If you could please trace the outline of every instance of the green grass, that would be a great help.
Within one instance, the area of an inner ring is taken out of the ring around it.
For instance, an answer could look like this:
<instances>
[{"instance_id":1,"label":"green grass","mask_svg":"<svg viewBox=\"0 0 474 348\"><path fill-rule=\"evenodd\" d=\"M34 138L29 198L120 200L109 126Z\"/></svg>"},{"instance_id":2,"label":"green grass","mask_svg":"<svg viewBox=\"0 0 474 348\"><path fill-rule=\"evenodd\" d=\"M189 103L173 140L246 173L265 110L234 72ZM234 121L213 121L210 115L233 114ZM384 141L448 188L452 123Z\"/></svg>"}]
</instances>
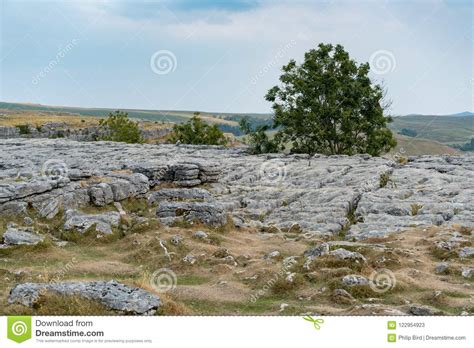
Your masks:
<instances>
[{"instance_id":1,"label":"green grass","mask_svg":"<svg viewBox=\"0 0 474 348\"><path fill-rule=\"evenodd\" d=\"M474 116L455 116L422 116L416 115L412 116L394 117L393 121L388 127L395 132L397 132L404 128L415 130L418 133L416 138L423 138L437 141L444 144L465 143L474 137Z\"/></svg>"},{"instance_id":2,"label":"green grass","mask_svg":"<svg viewBox=\"0 0 474 348\"><path fill-rule=\"evenodd\" d=\"M231 302L199 300L185 300L184 304L196 314L203 315L259 315L267 313L278 313L279 305L284 302L288 304L288 299L283 298L276 296L259 297L255 302L250 301L250 298L240 302ZM291 313L285 311L285 314L291 314Z\"/></svg>"},{"instance_id":3,"label":"green grass","mask_svg":"<svg viewBox=\"0 0 474 348\"><path fill-rule=\"evenodd\" d=\"M178 285L200 285L208 283L211 280L208 278L203 276L188 274L190 275L182 275L178 276Z\"/></svg>"}]
</instances>

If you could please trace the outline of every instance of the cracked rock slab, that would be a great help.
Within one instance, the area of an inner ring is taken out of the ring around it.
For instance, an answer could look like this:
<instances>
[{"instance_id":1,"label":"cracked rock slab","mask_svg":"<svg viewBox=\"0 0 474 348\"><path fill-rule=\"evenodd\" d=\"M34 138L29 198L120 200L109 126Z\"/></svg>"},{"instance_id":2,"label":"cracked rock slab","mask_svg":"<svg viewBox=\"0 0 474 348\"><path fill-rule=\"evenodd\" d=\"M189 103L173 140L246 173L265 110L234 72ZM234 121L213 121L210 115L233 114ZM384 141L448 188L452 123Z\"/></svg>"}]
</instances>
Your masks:
<instances>
[{"instance_id":1,"label":"cracked rock slab","mask_svg":"<svg viewBox=\"0 0 474 348\"><path fill-rule=\"evenodd\" d=\"M100 233L107 234L112 234L113 232L112 227L118 227L120 220L120 214L117 212L110 212L99 214L85 214L75 210L69 210L65 212L66 220L64 224L64 229L67 231L72 230L76 230L81 233L83 233L95 225L95 230Z\"/></svg>"},{"instance_id":2,"label":"cracked rock slab","mask_svg":"<svg viewBox=\"0 0 474 348\"><path fill-rule=\"evenodd\" d=\"M253 227L263 232L282 233L302 233L307 237L330 237L343 233L348 241L380 237L418 227L462 225L468 228L474 227L474 209L472 203L474 192L474 156L467 154L460 156L426 156L410 157L406 164L400 165L389 159L365 155L349 156L316 156L278 154L248 155L243 149L212 146L130 144L107 142L78 142L66 139L6 139L0 143L0 214L24 214L28 206L32 206L42 217L53 218L58 212L90 205L104 206L124 199L146 197L159 204L169 201L191 200L220 205L239 227ZM67 169L62 177L43 177L39 174L43 165L52 158L61 161ZM160 211L162 222L169 223L187 216L199 219L207 214L191 213L185 201L186 214L176 214L176 209ZM212 198L202 192L184 190L204 182ZM165 182L174 186L158 195L152 188ZM209 213L206 220L219 224L212 217L215 213Z\"/></svg>"},{"instance_id":3,"label":"cracked rock slab","mask_svg":"<svg viewBox=\"0 0 474 348\"><path fill-rule=\"evenodd\" d=\"M3 234L3 238L4 244L9 245L35 245L43 241L44 237L35 233L30 229L24 229L12 227L9 227L5 233Z\"/></svg>"},{"instance_id":4,"label":"cracked rock slab","mask_svg":"<svg viewBox=\"0 0 474 348\"><path fill-rule=\"evenodd\" d=\"M8 300L8 304L19 304L30 307L34 305L44 291L57 293L61 295L70 296L81 296L88 299L98 301L107 308L125 313L142 315L153 314L161 305L161 301L159 297L143 289L122 284L115 281L93 281L89 282L72 282L50 283L27 283L16 285L11 291Z\"/></svg>"},{"instance_id":5,"label":"cracked rock slab","mask_svg":"<svg viewBox=\"0 0 474 348\"><path fill-rule=\"evenodd\" d=\"M169 201L160 203L157 209L156 214L158 218L182 218L186 221L191 222L199 222L213 226L223 226L227 221L227 216L224 207L218 203L196 202L167 202Z\"/></svg>"}]
</instances>

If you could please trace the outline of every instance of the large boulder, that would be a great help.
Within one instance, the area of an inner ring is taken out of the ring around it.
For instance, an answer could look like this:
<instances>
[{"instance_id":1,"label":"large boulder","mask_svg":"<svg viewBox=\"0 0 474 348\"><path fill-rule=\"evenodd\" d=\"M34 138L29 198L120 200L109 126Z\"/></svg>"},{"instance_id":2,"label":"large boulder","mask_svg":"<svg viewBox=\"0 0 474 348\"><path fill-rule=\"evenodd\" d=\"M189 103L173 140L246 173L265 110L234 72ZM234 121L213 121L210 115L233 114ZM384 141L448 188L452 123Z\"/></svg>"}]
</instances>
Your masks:
<instances>
[{"instance_id":1,"label":"large boulder","mask_svg":"<svg viewBox=\"0 0 474 348\"><path fill-rule=\"evenodd\" d=\"M3 240L4 244L9 245L35 245L43 241L44 237L35 233L32 229L26 229L11 227L10 226L3 235Z\"/></svg>"},{"instance_id":2,"label":"large boulder","mask_svg":"<svg viewBox=\"0 0 474 348\"><path fill-rule=\"evenodd\" d=\"M109 184L111 188L113 193L113 197L114 201L120 201L129 198L135 197L141 194L146 193L149 189L149 183L148 179L145 175L138 173L133 174L129 175L122 174L122 175L117 174L113 175Z\"/></svg>"},{"instance_id":3,"label":"large boulder","mask_svg":"<svg viewBox=\"0 0 474 348\"><path fill-rule=\"evenodd\" d=\"M89 188L89 193L91 200L92 203L97 206L104 206L113 202L114 200L114 194L111 187L106 183L99 183L95 185L94 185Z\"/></svg>"},{"instance_id":4,"label":"large boulder","mask_svg":"<svg viewBox=\"0 0 474 348\"><path fill-rule=\"evenodd\" d=\"M71 282L49 283L27 283L16 285L11 291L8 300L8 304L19 304L31 307L36 303L42 293L50 291L65 296L81 296L88 299L97 301L106 307L123 313L143 315L147 315L154 314L160 307L162 303L159 297L143 289L122 284L115 281L93 281L89 282Z\"/></svg>"},{"instance_id":5,"label":"large boulder","mask_svg":"<svg viewBox=\"0 0 474 348\"><path fill-rule=\"evenodd\" d=\"M227 216L223 205L219 203L201 202L166 202L159 203L156 214L158 218L165 219L165 220L170 218L175 219L181 218L189 222L198 222L215 227L224 225L227 221Z\"/></svg>"},{"instance_id":6,"label":"large boulder","mask_svg":"<svg viewBox=\"0 0 474 348\"><path fill-rule=\"evenodd\" d=\"M95 225L95 230L100 233L107 234L112 234L112 227L117 227L120 222L120 213L112 211L100 214L85 214L73 209L68 209L65 214L66 220L63 228L67 231L72 230L76 230L83 233L93 226Z\"/></svg>"}]
</instances>

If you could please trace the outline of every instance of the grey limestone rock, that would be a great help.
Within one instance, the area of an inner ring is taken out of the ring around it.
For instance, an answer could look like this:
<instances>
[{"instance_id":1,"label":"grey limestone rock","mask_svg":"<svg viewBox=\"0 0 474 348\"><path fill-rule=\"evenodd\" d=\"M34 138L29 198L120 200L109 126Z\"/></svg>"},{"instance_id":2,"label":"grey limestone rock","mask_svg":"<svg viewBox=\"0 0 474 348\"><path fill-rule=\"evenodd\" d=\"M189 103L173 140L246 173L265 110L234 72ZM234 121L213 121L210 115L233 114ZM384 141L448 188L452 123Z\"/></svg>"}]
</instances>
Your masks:
<instances>
[{"instance_id":1,"label":"grey limestone rock","mask_svg":"<svg viewBox=\"0 0 474 348\"><path fill-rule=\"evenodd\" d=\"M362 285L369 285L370 283L370 281L366 278L362 276L358 275L347 275L342 278L342 283L347 286Z\"/></svg>"},{"instance_id":2,"label":"grey limestone rock","mask_svg":"<svg viewBox=\"0 0 474 348\"><path fill-rule=\"evenodd\" d=\"M95 226L95 230L100 233L105 234L112 234L112 227L117 227L120 222L120 214L117 212L108 212L100 214L85 214L75 210L69 209L71 210L66 211L65 216L66 219L64 224L64 228L66 231L71 230L76 230L81 233L83 233L93 226Z\"/></svg>"},{"instance_id":3,"label":"grey limestone rock","mask_svg":"<svg viewBox=\"0 0 474 348\"><path fill-rule=\"evenodd\" d=\"M227 216L223 206L218 203L196 202L161 202L157 209L157 217L161 218L178 217L183 217L186 221L193 222L199 222L213 226L221 226L225 224L227 220Z\"/></svg>"},{"instance_id":4,"label":"grey limestone rock","mask_svg":"<svg viewBox=\"0 0 474 348\"><path fill-rule=\"evenodd\" d=\"M9 227L3 235L3 240L6 245L35 245L39 243L44 240L44 237L36 233L30 228L25 229L21 228Z\"/></svg>"},{"instance_id":5,"label":"grey limestone rock","mask_svg":"<svg viewBox=\"0 0 474 348\"><path fill-rule=\"evenodd\" d=\"M128 286L114 281L92 281L90 282L71 282L49 283L27 283L16 285L11 291L8 300L8 304L19 304L30 307L34 305L39 298L42 291L48 291L67 296L82 296L87 299L96 300L106 307L124 313L143 315L153 314L159 309L162 303L159 297L151 293L140 288Z\"/></svg>"}]
</instances>

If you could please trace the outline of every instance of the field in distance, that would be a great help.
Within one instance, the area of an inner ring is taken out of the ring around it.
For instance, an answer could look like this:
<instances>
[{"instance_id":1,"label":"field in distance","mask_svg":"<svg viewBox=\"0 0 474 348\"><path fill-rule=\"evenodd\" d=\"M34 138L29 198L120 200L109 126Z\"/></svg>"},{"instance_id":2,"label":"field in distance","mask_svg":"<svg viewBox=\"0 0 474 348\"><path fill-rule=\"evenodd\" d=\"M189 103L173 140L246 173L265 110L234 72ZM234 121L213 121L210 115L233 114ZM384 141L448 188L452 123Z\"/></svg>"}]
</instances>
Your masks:
<instances>
[{"instance_id":1,"label":"field in distance","mask_svg":"<svg viewBox=\"0 0 474 348\"><path fill-rule=\"evenodd\" d=\"M437 116L421 115L396 116L389 127L395 134L399 144L391 153L402 153L406 155L413 155L458 154L463 153L448 145L468 143L474 136L474 113L465 112L454 115ZM39 125L49 122L64 122L73 127L89 126L98 123L99 119L105 117L116 109L108 108L89 108L41 105L42 104L16 103L0 102L0 125L15 125L28 123ZM271 122L271 114L247 113L248 114L236 113L200 112L200 117L207 122L217 124L225 132L238 136L242 135L239 125L240 119L247 117L254 126ZM161 124L165 127L171 127L172 124L186 122L194 115L193 111L125 109L130 117L143 120L146 127L156 127ZM408 137L400 134L405 129L417 135L414 137Z\"/></svg>"}]
</instances>

